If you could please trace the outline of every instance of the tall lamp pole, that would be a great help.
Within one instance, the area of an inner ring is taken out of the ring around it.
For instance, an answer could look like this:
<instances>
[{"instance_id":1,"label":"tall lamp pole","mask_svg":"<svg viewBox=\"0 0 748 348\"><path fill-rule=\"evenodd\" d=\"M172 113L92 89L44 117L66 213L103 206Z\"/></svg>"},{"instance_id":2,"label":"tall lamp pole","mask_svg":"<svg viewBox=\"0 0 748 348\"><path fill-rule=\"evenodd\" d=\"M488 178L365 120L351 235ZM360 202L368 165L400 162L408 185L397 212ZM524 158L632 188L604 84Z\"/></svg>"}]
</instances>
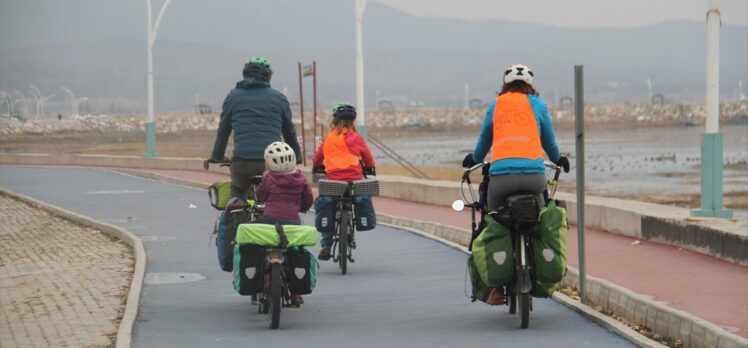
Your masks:
<instances>
[{"instance_id":1,"label":"tall lamp pole","mask_svg":"<svg viewBox=\"0 0 748 348\"><path fill-rule=\"evenodd\" d=\"M71 116L76 116L78 115L77 108L77 100L75 96L72 91L64 86L63 86L60 88L69 94L71 98L72 108L71 112L72 112Z\"/></svg>"},{"instance_id":2,"label":"tall lamp pole","mask_svg":"<svg viewBox=\"0 0 748 348\"><path fill-rule=\"evenodd\" d=\"M365 121L364 90L363 52L362 43L362 20L366 4L366 0L354 0L355 6L355 22L356 58L355 64L356 68L356 95L357 119L357 128L366 141L368 141L368 128Z\"/></svg>"},{"instance_id":3,"label":"tall lamp pole","mask_svg":"<svg viewBox=\"0 0 748 348\"><path fill-rule=\"evenodd\" d=\"M160 155L156 151L156 130L154 120L153 93L153 58L152 51L158 31L163 15L171 0L165 0L159 12L154 25L152 23L152 11L151 0L146 0L147 6L147 13L148 17L147 22L148 27L147 32L148 37L147 48L147 85L148 111L146 127L146 132L147 150L144 154L144 157L157 157Z\"/></svg>"},{"instance_id":4,"label":"tall lamp pole","mask_svg":"<svg viewBox=\"0 0 748 348\"><path fill-rule=\"evenodd\" d=\"M720 15L718 0L709 0L709 9L707 13L707 26L706 93L706 128L702 138L701 150L702 154L701 193L701 209L691 211L691 215L698 217L732 218L732 211L723 209L722 203L723 187L723 135L719 131L719 51Z\"/></svg>"}]
</instances>

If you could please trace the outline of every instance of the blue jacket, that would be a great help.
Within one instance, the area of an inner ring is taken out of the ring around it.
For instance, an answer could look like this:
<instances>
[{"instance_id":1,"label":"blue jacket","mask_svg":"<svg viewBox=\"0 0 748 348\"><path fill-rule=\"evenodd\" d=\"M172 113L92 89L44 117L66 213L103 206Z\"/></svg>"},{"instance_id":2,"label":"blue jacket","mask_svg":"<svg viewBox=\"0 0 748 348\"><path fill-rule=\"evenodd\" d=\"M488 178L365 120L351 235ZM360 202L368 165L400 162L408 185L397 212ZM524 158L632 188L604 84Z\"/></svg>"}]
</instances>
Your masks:
<instances>
[{"instance_id":1,"label":"blue jacket","mask_svg":"<svg viewBox=\"0 0 748 348\"><path fill-rule=\"evenodd\" d=\"M284 141L289 144L296 154L297 159L301 159L301 153L294 128L289 103L283 94L271 88L268 82L253 77L249 77L236 83L236 88L231 91L224 101L215 143L212 152L211 159L223 159L229 137L233 129L234 137L234 147L232 159L245 160L264 160L264 149L272 142L281 141L281 134Z\"/></svg>"},{"instance_id":2,"label":"blue jacket","mask_svg":"<svg viewBox=\"0 0 748 348\"><path fill-rule=\"evenodd\" d=\"M555 136L551 120L545 103L538 96L532 95L528 95L529 102L531 106L539 128L541 142L542 146L548 157L553 162L559 161L560 153L555 140ZM544 158L539 158L534 160L530 159L514 158L507 158L495 161L491 164L490 171L491 176L507 174L520 174L541 173L545 173ZM479 138L473 153L473 157L477 163L482 161L486 156L493 144L493 116L496 100L494 99L489 105L480 133Z\"/></svg>"}]
</instances>

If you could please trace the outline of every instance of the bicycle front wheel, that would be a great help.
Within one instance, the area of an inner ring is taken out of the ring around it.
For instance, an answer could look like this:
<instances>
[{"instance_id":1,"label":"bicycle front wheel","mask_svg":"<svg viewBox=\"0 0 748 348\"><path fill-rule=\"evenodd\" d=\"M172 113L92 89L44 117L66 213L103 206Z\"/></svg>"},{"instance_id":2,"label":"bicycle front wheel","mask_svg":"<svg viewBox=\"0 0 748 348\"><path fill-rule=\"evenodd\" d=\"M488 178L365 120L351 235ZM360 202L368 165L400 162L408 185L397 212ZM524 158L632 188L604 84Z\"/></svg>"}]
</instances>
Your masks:
<instances>
[{"instance_id":1,"label":"bicycle front wheel","mask_svg":"<svg viewBox=\"0 0 748 348\"><path fill-rule=\"evenodd\" d=\"M339 234L338 247L338 261L340 269L342 274L347 274L348 248L348 237L349 221L348 217L349 211L343 208L340 215L340 221L338 233Z\"/></svg>"},{"instance_id":2,"label":"bicycle front wheel","mask_svg":"<svg viewBox=\"0 0 748 348\"><path fill-rule=\"evenodd\" d=\"M268 301L270 325L270 329L276 329L279 327L280 315L282 303L281 290L282 285L281 282L281 264L273 263L271 266L271 271Z\"/></svg>"}]
</instances>

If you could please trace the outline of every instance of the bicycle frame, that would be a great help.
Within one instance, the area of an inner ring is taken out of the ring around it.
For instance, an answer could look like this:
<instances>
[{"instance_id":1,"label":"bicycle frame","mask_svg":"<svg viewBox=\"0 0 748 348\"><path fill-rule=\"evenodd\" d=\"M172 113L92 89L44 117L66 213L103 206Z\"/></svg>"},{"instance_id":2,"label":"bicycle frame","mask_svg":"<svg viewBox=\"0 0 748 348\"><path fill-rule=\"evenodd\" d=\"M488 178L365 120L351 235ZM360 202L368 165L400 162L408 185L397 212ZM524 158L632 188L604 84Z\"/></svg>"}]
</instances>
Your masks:
<instances>
[{"instance_id":1,"label":"bicycle frame","mask_svg":"<svg viewBox=\"0 0 748 348\"><path fill-rule=\"evenodd\" d=\"M333 236L333 243L331 247L333 261L339 264L344 275L347 271L347 261L355 262L352 256L352 248L353 250L352 240L355 230L353 223L353 200L352 191L353 183L349 182L343 195L335 198L336 211L335 232ZM346 218L345 224L342 220ZM342 242L345 244L343 248Z\"/></svg>"}]
</instances>

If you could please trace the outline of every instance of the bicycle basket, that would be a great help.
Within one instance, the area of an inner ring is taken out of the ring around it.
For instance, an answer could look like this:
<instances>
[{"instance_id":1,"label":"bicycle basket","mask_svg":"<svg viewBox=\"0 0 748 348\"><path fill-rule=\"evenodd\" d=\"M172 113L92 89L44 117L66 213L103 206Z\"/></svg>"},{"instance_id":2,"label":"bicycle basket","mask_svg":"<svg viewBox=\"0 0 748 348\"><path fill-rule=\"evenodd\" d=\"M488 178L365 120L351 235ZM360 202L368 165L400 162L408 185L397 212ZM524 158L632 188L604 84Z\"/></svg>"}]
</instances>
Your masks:
<instances>
[{"instance_id":1,"label":"bicycle basket","mask_svg":"<svg viewBox=\"0 0 748 348\"><path fill-rule=\"evenodd\" d=\"M379 196L379 181L372 179L364 179L362 180L357 180L353 182L353 195L362 196Z\"/></svg>"},{"instance_id":2,"label":"bicycle basket","mask_svg":"<svg viewBox=\"0 0 748 348\"><path fill-rule=\"evenodd\" d=\"M347 188L348 184L346 181L330 180L324 179L320 179L318 185L319 195L342 196Z\"/></svg>"}]
</instances>

